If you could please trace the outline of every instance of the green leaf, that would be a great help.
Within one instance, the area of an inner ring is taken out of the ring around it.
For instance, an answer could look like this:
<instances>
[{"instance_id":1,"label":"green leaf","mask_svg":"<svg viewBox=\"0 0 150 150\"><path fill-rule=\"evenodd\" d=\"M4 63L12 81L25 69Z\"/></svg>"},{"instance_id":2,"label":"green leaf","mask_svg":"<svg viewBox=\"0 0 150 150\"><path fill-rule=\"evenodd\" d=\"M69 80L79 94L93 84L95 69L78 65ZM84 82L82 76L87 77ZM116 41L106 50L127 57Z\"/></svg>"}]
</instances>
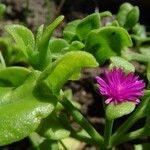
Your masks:
<instances>
[{"instance_id":1,"label":"green leaf","mask_svg":"<svg viewBox=\"0 0 150 150\"><path fill-rule=\"evenodd\" d=\"M69 43L76 39L77 41L78 38L76 34L76 29L77 25L82 21L78 19L79 20L75 20L68 23L65 27L63 33L64 39L68 41Z\"/></svg>"},{"instance_id":2,"label":"green leaf","mask_svg":"<svg viewBox=\"0 0 150 150\"><path fill-rule=\"evenodd\" d=\"M13 37L16 43L20 50L22 50L24 54L26 57L27 59L28 57L28 53L32 53L29 51L33 51L35 45L35 41L33 33L27 28L25 26L19 25L6 25L5 28L8 33Z\"/></svg>"},{"instance_id":3,"label":"green leaf","mask_svg":"<svg viewBox=\"0 0 150 150\"><path fill-rule=\"evenodd\" d=\"M36 46L38 49L39 45L39 44L41 40L43 34L44 26L45 25L43 25L39 26L39 28L37 29L36 40Z\"/></svg>"},{"instance_id":4,"label":"green leaf","mask_svg":"<svg viewBox=\"0 0 150 150\"><path fill-rule=\"evenodd\" d=\"M64 16L59 16L59 17L55 19L53 23L52 23L45 29L42 37L39 43L38 49L39 51L39 59L38 63L36 67L37 69L42 70L48 65L49 65L50 62L51 64L51 55L49 49L49 41L55 28L61 23L64 18Z\"/></svg>"},{"instance_id":5,"label":"green leaf","mask_svg":"<svg viewBox=\"0 0 150 150\"><path fill-rule=\"evenodd\" d=\"M135 26L139 20L139 16L140 12L139 13L139 9L136 5L135 7L133 6L129 3L125 3L121 5L119 11L117 15L117 19L120 25L121 26L126 28L129 29Z\"/></svg>"},{"instance_id":6,"label":"green leaf","mask_svg":"<svg viewBox=\"0 0 150 150\"><path fill-rule=\"evenodd\" d=\"M148 143L141 143L143 144L138 144L134 145L134 150L149 150L150 148L150 144Z\"/></svg>"},{"instance_id":7,"label":"green leaf","mask_svg":"<svg viewBox=\"0 0 150 150\"><path fill-rule=\"evenodd\" d=\"M141 25L137 23L133 28L133 35L139 37L141 39L146 38L146 29L144 25Z\"/></svg>"},{"instance_id":8,"label":"green leaf","mask_svg":"<svg viewBox=\"0 0 150 150\"><path fill-rule=\"evenodd\" d=\"M60 150L58 144L58 142L53 140L49 140L47 139L42 142L44 143L41 143L38 150Z\"/></svg>"},{"instance_id":9,"label":"green leaf","mask_svg":"<svg viewBox=\"0 0 150 150\"><path fill-rule=\"evenodd\" d=\"M82 142L70 137L68 138L66 138L62 140L63 144L67 147L68 150L78 150L83 148L84 146L84 144ZM63 148L60 142L59 144L59 150L65 150L64 147Z\"/></svg>"},{"instance_id":10,"label":"green leaf","mask_svg":"<svg viewBox=\"0 0 150 150\"><path fill-rule=\"evenodd\" d=\"M21 67L8 67L4 69L1 69L0 72L0 86L9 87L16 87L22 84L27 77L30 73L31 71L25 68Z\"/></svg>"},{"instance_id":11,"label":"green leaf","mask_svg":"<svg viewBox=\"0 0 150 150\"><path fill-rule=\"evenodd\" d=\"M76 31L76 29L78 25L81 21L82 20L79 19L72 21L67 24L64 29L64 32L70 32L75 33Z\"/></svg>"},{"instance_id":12,"label":"green leaf","mask_svg":"<svg viewBox=\"0 0 150 150\"><path fill-rule=\"evenodd\" d=\"M4 4L0 4L0 19L2 17L6 10L6 6Z\"/></svg>"},{"instance_id":13,"label":"green leaf","mask_svg":"<svg viewBox=\"0 0 150 150\"><path fill-rule=\"evenodd\" d=\"M149 56L150 54L150 47L148 46L146 47L140 47L139 49L142 54L145 55Z\"/></svg>"},{"instance_id":14,"label":"green leaf","mask_svg":"<svg viewBox=\"0 0 150 150\"><path fill-rule=\"evenodd\" d=\"M103 27L103 28L91 31L87 38L85 45L85 50L93 54L97 60L100 64L104 63L106 59L107 59L111 56L119 55L121 54L121 50L125 47L129 47L132 46L132 42L130 37L127 31L124 29L120 27L106 26L108 27Z\"/></svg>"},{"instance_id":15,"label":"green leaf","mask_svg":"<svg viewBox=\"0 0 150 150\"><path fill-rule=\"evenodd\" d=\"M70 131L69 131L66 129L65 128L62 124L59 117L55 114L55 113L54 111L51 115L44 119L40 125L38 132L38 133L44 137L45 137L52 140L60 140L69 136L70 135Z\"/></svg>"},{"instance_id":16,"label":"green leaf","mask_svg":"<svg viewBox=\"0 0 150 150\"><path fill-rule=\"evenodd\" d=\"M108 119L109 120L113 120L119 118L123 116L131 113L135 108L135 104L132 102L123 102L123 103L115 105L113 104L109 104L106 108L106 116Z\"/></svg>"},{"instance_id":17,"label":"green leaf","mask_svg":"<svg viewBox=\"0 0 150 150\"><path fill-rule=\"evenodd\" d=\"M56 103L56 99L53 97L44 96L42 97L38 97L38 90L37 93L34 90L34 86L35 88L36 81L39 76L40 72L35 71L35 72L30 73L30 74L24 82L24 83L16 88L0 87L1 90L0 95L0 116L1 120L0 123L0 146L9 144L20 140L24 138L36 130L41 122L41 120L49 115L54 109L54 107Z\"/></svg>"},{"instance_id":18,"label":"green leaf","mask_svg":"<svg viewBox=\"0 0 150 150\"><path fill-rule=\"evenodd\" d=\"M123 68L126 73L135 72L135 68L133 64L132 64L126 60L120 57L116 56L112 57L110 57L111 63L110 67L112 68L116 66L116 67L121 68Z\"/></svg>"},{"instance_id":19,"label":"green leaf","mask_svg":"<svg viewBox=\"0 0 150 150\"><path fill-rule=\"evenodd\" d=\"M147 78L150 83L150 61L147 66Z\"/></svg>"},{"instance_id":20,"label":"green leaf","mask_svg":"<svg viewBox=\"0 0 150 150\"><path fill-rule=\"evenodd\" d=\"M44 78L46 79L42 79L42 81L46 87L47 85L53 92L58 94L60 90L66 82L75 72L76 74L78 70L79 72L81 68L86 67L94 67L98 66L98 65L94 57L90 54L86 52L78 51L74 51L76 52L69 52L64 55L54 63L52 68L50 68L50 74L47 73L47 71L46 70L47 77ZM43 74L40 76L45 76L43 71Z\"/></svg>"},{"instance_id":21,"label":"green leaf","mask_svg":"<svg viewBox=\"0 0 150 150\"><path fill-rule=\"evenodd\" d=\"M100 15L101 19L103 17L109 17L107 16L111 17L112 15L113 14L109 11L103 11L105 12L101 12Z\"/></svg>"},{"instance_id":22,"label":"green leaf","mask_svg":"<svg viewBox=\"0 0 150 150\"><path fill-rule=\"evenodd\" d=\"M135 7L127 14L127 18L124 26L126 26L124 27L128 29L134 27L139 20L139 9L137 6Z\"/></svg>"},{"instance_id":23,"label":"green leaf","mask_svg":"<svg viewBox=\"0 0 150 150\"><path fill-rule=\"evenodd\" d=\"M100 14L98 13L94 13L90 15L89 15L83 19L81 21L78 25L76 29L76 33L81 41L85 39L87 36L87 35L91 30L100 28Z\"/></svg>"},{"instance_id":24,"label":"green leaf","mask_svg":"<svg viewBox=\"0 0 150 150\"><path fill-rule=\"evenodd\" d=\"M69 46L69 45L66 40L59 38L55 39L57 38L50 40L49 47L50 50L52 54L52 58L56 59L56 58L60 57L63 53L62 50L67 47Z\"/></svg>"},{"instance_id":25,"label":"green leaf","mask_svg":"<svg viewBox=\"0 0 150 150\"><path fill-rule=\"evenodd\" d=\"M84 48L86 46L81 42L77 41L73 41L70 45L70 46L65 48L64 50L71 51L76 50L80 50Z\"/></svg>"},{"instance_id":26,"label":"green leaf","mask_svg":"<svg viewBox=\"0 0 150 150\"><path fill-rule=\"evenodd\" d=\"M36 150L38 150L39 145L45 140L45 138L40 136L41 135L37 134L37 132L34 132L32 133L28 136L31 142L33 147L36 148L38 149Z\"/></svg>"},{"instance_id":27,"label":"green leaf","mask_svg":"<svg viewBox=\"0 0 150 150\"><path fill-rule=\"evenodd\" d=\"M121 5L119 11L117 15L117 19L120 25L121 26L126 28L129 29L135 26L139 19L139 9L136 5L135 7L133 6L129 3L125 3Z\"/></svg>"}]
</instances>

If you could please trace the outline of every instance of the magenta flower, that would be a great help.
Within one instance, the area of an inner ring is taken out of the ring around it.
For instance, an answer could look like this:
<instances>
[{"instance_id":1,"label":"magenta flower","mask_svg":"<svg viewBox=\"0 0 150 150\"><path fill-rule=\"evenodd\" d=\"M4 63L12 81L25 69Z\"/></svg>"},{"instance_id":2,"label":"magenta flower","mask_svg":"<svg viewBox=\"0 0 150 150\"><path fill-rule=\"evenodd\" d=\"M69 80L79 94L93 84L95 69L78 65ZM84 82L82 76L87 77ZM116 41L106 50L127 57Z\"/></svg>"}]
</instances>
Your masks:
<instances>
[{"instance_id":1,"label":"magenta flower","mask_svg":"<svg viewBox=\"0 0 150 150\"><path fill-rule=\"evenodd\" d=\"M104 78L97 76L96 79L100 86L99 88L99 92L103 95L107 97L106 101L104 102L107 104L111 103L118 104L127 101L133 102L136 104L137 104L141 101L137 98L140 96L143 96L144 94L144 90L145 84L143 80L139 80L139 77L135 75L133 74L135 73L130 73L126 75L123 70L124 69L119 68L118 70L115 66L111 71L107 72L109 71L104 70L104 73L103 71Z\"/></svg>"}]
</instances>

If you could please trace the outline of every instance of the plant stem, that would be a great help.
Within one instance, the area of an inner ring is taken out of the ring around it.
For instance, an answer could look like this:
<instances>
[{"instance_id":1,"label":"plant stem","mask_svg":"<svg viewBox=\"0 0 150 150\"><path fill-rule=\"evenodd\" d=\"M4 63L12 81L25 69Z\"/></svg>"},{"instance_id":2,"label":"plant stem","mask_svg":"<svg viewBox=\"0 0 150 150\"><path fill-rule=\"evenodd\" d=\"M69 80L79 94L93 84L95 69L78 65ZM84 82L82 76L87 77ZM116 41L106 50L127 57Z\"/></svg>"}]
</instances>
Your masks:
<instances>
[{"instance_id":1,"label":"plant stem","mask_svg":"<svg viewBox=\"0 0 150 150\"><path fill-rule=\"evenodd\" d=\"M105 127L104 132L104 143L105 147L109 147L110 143L111 135L112 134L113 122L115 121L106 119Z\"/></svg>"},{"instance_id":2,"label":"plant stem","mask_svg":"<svg viewBox=\"0 0 150 150\"><path fill-rule=\"evenodd\" d=\"M124 125L121 125L119 129L113 134L112 139L112 144L114 145L118 144L119 141L121 137L125 136L124 135L133 124L139 119L143 117L144 117L144 113L145 109L147 106L149 102L149 99L145 98L141 101L141 103L138 107L136 111L122 124Z\"/></svg>"},{"instance_id":3,"label":"plant stem","mask_svg":"<svg viewBox=\"0 0 150 150\"><path fill-rule=\"evenodd\" d=\"M65 145L60 139L59 141L62 146L64 150L68 150L68 149Z\"/></svg>"},{"instance_id":4,"label":"plant stem","mask_svg":"<svg viewBox=\"0 0 150 150\"><path fill-rule=\"evenodd\" d=\"M85 130L98 145L102 148L103 146L103 138L93 127L84 117L78 110L78 109L74 107L70 101L66 98L64 96L63 100L60 100L60 102L67 110L73 117L76 122Z\"/></svg>"},{"instance_id":5,"label":"plant stem","mask_svg":"<svg viewBox=\"0 0 150 150\"><path fill-rule=\"evenodd\" d=\"M90 145L98 145L96 141L95 143L94 139L93 141L92 138L87 137L79 133L73 132L71 132L71 137L72 137L78 140L86 143Z\"/></svg>"},{"instance_id":6,"label":"plant stem","mask_svg":"<svg viewBox=\"0 0 150 150\"><path fill-rule=\"evenodd\" d=\"M120 137L117 144L119 144L133 140L139 138L143 136L145 136L145 131L144 127L142 128L137 130L129 133L125 135L121 138Z\"/></svg>"}]
</instances>

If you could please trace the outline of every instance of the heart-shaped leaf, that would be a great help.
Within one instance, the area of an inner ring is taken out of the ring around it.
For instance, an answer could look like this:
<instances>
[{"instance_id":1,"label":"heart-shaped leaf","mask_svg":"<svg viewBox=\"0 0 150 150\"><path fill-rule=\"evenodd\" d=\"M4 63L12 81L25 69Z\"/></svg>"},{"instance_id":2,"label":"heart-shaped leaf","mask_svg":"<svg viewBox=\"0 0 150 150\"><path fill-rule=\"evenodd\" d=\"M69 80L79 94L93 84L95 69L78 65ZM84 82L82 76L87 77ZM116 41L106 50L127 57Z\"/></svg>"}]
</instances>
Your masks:
<instances>
[{"instance_id":1,"label":"heart-shaped leaf","mask_svg":"<svg viewBox=\"0 0 150 150\"><path fill-rule=\"evenodd\" d=\"M106 108L106 116L108 120L113 120L119 118L132 112L135 108L135 104L132 102L126 102L119 104L115 105L113 104L109 104Z\"/></svg>"},{"instance_id":2,"label":"heart-shaped leaf","mask_svg":"<svg viewBox=\"0 0 150 150\"><path fill-rule=\"evenodd\" d=\"M38 133L43 136L49 139L56 140L60 140L69 136L70 135L70 131L66 129L65 128L62 124L59 118L55 113L54 111L52 114L43 120L41 126L40 124L41 129L38 130Z\"/></svg>"},{"instance_id":3,"label":"heart-shaped leaf","mask_svg":"<svg viewBox=\"0 0 150 150\"><path fill-rule=\"evenodd\" d=\"M110 58L111 62L110 68L111 67L112 68L116 66L116 67L121 68L123 68L126 73L135 72L135 68L133 64L132 64L126 60L120 57L116 56Z\"/></svg>"},{"instance_id":4,"label":"heart-shaped leaf","mask_svg":"<svg viewBox=\"0 0 150 150\"><path fill-rule=\"evenodd\" d=\"M124 26L128 29L129 29L135 26L139 19L139 8L137 6L133 7L133 9L127 14L127 18Z\"/></svg>"},{"instance_id":5,"label":"heart-shaped leaf","mask_svg":"<svg viewBox=\"0 0 150 150\"><path fill-rule=\"evenodd\" d=\"M22 50L25 56L28 58L28 54L29 50L33 50L35 45L35 41L33 33L27 28L25 26L19 25L6 25L5 28L8 33L13 37L16 42L16 43L20 50Z\"/></svg>"},{"instance_id":6,"label":"heart-shaped leaf","mask_svg":"<svg viewBox=\"0 0 150 150\"><path fill-rule=\"evenodd\" d=\"M69 45L66 40L58 38L56 39L51 39L49 44L49 48L52 54L52 58L55 59L61 56L62 54L62 50L67 47L69 46Z\"/></svg>"},{"instance_id":7,"label":"heart-shaped leaf","mask_svg":"<svg viewBox=\"0 0 150 150\"><path fill-rule=\"evenodd\" d=\"M69 46L69 47L64 48L63 51L72 51L77 50L81 50L86 46L81 42L77 41L73 41Z\"/></svg>"},{"instance_id":8,"label":"heart-shaped leaf","mask_svg":"<svg viewBox=\"0 0 150 150\"><path fill-rule=\"evenodd\" d=\"M75 20L73 21L68 23L65 27L63 33L65 41L66 39L69 43L76 39L78 39L76 35L76 29L78 25L81 21L82 20L77 19L79 20Z\"/></svg>"},{"instance_id":9,"label":"heart-shaped leaf","mask_svg":"<svg viewBox=\"0 0 150 150\"><path fill-rule=\"evenodd\" d=\"M53 93L58 94L60 90L66 82L75 72L76 75L77 71L80 72L81 68L86 67L96 67L98 64L95 59L92 55L86 52L80 51L77 51L73 52L69 52L62 56L61 58L54 62L53 66L54 67L50 68L50 74L47 73L47 71L47 69L45 69L46 72L44 72L40 75L43 76L45 76L45 73L47 77L41 81L40 82L44 83L44 85L49 87L52 91ZM39 87L41 86L40 84Z\"/></svg>"},{"instance_id":10,"label":"heart-shaped leaf","mask_svg":"<svg viewBox=\"0 0 150 150\"><path fill-rule=\"evenodd\" d=\"M120 7L119 11L117 15L117 19L119 23L122 27L124 27L128 29L134 27L137 22L138 22L139 18L139 9L136 5L135 7L129 3L123 3Z\"/></svg>"},{"instance_id":11,"label":"heart-shaped leaf","mask_svg":"<svg viewBox=\"0 0 150 150\"><path fill-rule=\"evenodd\" d=\"M98 13L94 13L90 15L89 15L81 20L81 21L78 25L76 29L76 33L80 39L81 41L85 39L87 35L91 30L100 28L100 14Z\"/></svg>"},{"instance_id":12,"label":"heart-shaped leaf","mask_svg":"<svg viewBox=\"0 0 150 150\"><path fill-rule=\"evenodd\" d=\"M105 62L105 60L111 56L118 55L116 54L120 55L121 51L124 47L128 47L132 46L132 42L130 37L127 31L124 29L120 27L106 26L108 27L103 27L103 28L91 31L87 38L85 46L85 50L93 54L99 63L101 64Z\"/></svg>"},{"instance_id":13,"label":"heart-shaped leaf","mask_svg":"<svg viewBox=\"0 0 150 150\"><path fill-rule=\"evenodd\" d=\"M38 96L38 91L35 92L34 89L36 83L36 79L38 78L40 73L38 72L32 72L23 83L23 84L15 88L4 87L0 87L1 90L0 95L0 119L1 117L0 124L0 146L12 143L20 140L24 138L30 134L37 129L42 119L43 118L47 117L54 109L54 108L56 101L54 97L49 97L45 96L41 97Z\"/></svg>"},{"instance_id":14,"label":"heart-shaped leaf","mask_svg":"<svg viewBox=\"0 0 150 150\"><path fill-rule=\"evenodd\" d=\"M4 69L1 69L0 72L0 86L11 87L16 87L22 84L30 73L31 71L25 68L21 67L8 67Z\"/></svg>"}]
</instances>

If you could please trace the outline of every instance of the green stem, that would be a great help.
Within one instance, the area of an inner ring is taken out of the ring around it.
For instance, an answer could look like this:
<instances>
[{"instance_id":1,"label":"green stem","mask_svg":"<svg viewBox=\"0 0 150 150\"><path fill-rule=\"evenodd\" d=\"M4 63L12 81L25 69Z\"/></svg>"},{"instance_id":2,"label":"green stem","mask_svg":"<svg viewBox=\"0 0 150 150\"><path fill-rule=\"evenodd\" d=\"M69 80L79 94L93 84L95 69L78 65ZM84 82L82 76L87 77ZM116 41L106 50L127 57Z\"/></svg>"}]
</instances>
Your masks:
<instances>
[{"instance_id":1,"label":"green stem","mask_svg":"<svg viewBox=\"0 0 150 150\"><path fill-rule=\"evenodd\" d=\"M98 143L93 140L91 139L93 138L90 138L79 133L73 132L72 131L70 136L78 140L86 143L90 145L98 145Z\"/></svg>"},{"instance_id":2,"label":"green stem","mask_svg":"<svg viewBox=\"0 0 150 150\"><path fill-rule=\"evenodd\" d=\"M124 136L124 135L135 122L139 119L143 117L144 117L144 113L145 109L147 106L149 102L149 101L150 100L145 97L141 102L141 103L138 107L136 111L122 124L124 125L121 125L119 129L113 134L112 139L112 144L115 145L118 143L120 138ZM145 96L149 96L147 95L149 94L145 95Z\"/></svg>"},{"instance_id":3,"label":"green stem","mask_svg":"<svg viewBox=\"0 0 150 150\"><path fill-rule=\"evenodd\" d=\"M125 135L121 138L119 138L117 144L119 144L130 141L136 139L141 138L139 137L145 136L145 130L146 129L143 128L139 129L135 131L129 133Z\"/></svg>"},{"instance_id":4,"label":"green stem","mask_svg":"<svg viewBox=\"0 0 150 150\"><path fill-rule=\"evenodd\" d=\"M113 124L113 120L110 120L106 119L105 127L104 134L104 145L107 147L109 147L110 143L111 136L112 132Z\"/></svg>"},{"instance_id":5,"label":"green stem","mask_svg":"<svg viewBox=\"0 0 150 150\"><path fill-rule=\"evenodd\" d=\"M31 142L33 147L35 148L39 147L39 146L44 139L45 138L40 137L37 133L34 132L29 135L29 139Z\"/></svg>"},{"instance_id":6,"label":"green stem","mask_svg":"<svg viewBox=\"0 0 150 150\"><path fill-rule=\"evenodd\" d=\"M78 110L78 109L74 107L70 101L66 98L64 96L63 100L60 100L60 102L67 110L73 117L76 122L90 135L95 142L99 144L100 147L103 147L103 138L93 127L84 117Z\"/></svg>"},{"instance_id":7,"label":"green stem","mask_svg":"<svg viewBox=\"0 0 150 150\"><path fill-rule=\"evenodd\" d=\"M60 139L59 141L62 146L64 150L68 150L68 149L65 145Z\"/></svg>"}]
</instances>

